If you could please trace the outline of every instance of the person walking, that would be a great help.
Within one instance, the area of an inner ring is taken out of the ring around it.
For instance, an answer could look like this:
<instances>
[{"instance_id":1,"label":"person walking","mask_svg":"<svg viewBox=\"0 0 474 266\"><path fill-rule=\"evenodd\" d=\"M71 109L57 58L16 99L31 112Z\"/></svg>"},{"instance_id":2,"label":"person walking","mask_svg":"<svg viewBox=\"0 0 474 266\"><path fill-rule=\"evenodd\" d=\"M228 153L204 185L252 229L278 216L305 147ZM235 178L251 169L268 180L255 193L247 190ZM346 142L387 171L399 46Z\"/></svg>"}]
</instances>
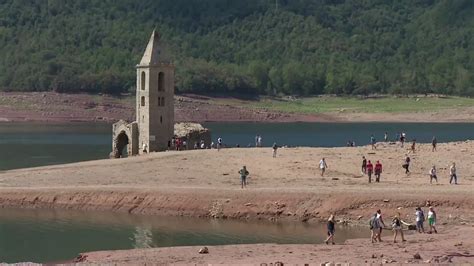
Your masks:
<instances>
[{"instance_id":1,"label":"person walking","mask_svg":"<svg viewBox=\"0 0 474 266\"><path fill-rule=\"evenodd\" d=\"M437 140L435 136L433 136L432 141L432 152L436 151L437 144Z\"/></svg>"},{"instance_id":2,"label":"person walking","mask_svg":"<svg viewBox=\"0 0 474 266\"><path fill-rule=\"evenodd\" d=\"M412 140L411 151L413 153L415 153L416 147L416 139L414 139Z\"/></svg>"},{"instance_id":3,"label":"person walking","mask_svg":"<svg viewBox=\"0 0 474 266\"><path fill-rule=\"evenodd\" d=\"M273 158L276 158L277 154L277 151L279 147L276 143L277 142L273 143L272 147L273 151Z\"/></svg>"},{"instance_id":4,"label":"person walking","mask_svg":"<svg viewBox=\"0 0 474 266\"><path fill-rule=\"evenodd\" d=\"M382 164L379 162L381 161L377 161L375 165L375 171L374 169L375 174L375 178L376 178L375 182L380 182L380 178L382 171Z\"/></svg>"},{"instance_id":5,"label":"person walking","mask_svg":"<svg viewBox=\"0 0 474 266\"><path fill-rule=\"evenodd\" d=\"M363 175L366 174L367 174L367 160L365 156L362 156L362 165L361 170Z\"/></svg>"},{"instance_id":6,"label":"person walking","mask_svg":"<svg viewBox=\"0 0 474 266\"><path fill-rule=\"evenodd\" d=\"M454 184L456 185L458 184L457 182L456 165L454 161L450 167L450 185L454 180Z\"/></svg>"},{"instance_id":7,"label":"person walking","mask_svg":"<svg viewBox=\"0 0 474 266\"><path fill-rule=\"evenodd\" d=\"M430 229L428 233L430 233L431 234L434 230L434 233L437 233L436 227L437 217L436 213L433 207L431 206L429 207L428 218L428 222Z\"/></svg>"},{"instance_id":8,"label":"person walking","mask_svg":"<svg viewBox=\"0 0 474 266\"><path fill-rule=\"evenodd\" d=\"M410 173L409 169L410 163L411 160L409 156L406 156L404 164L402 166L405 170L405 174L409 175L408 174Z\"/></svg>"},{"instance_id":9,"label":"person walking","mask_svg":"<svg viewBox=\"0 0 474 266\"><path fill-rule=\"evenodd\" d=\"M370 139L371 147L372 145L372 150L376 150L376 140L373 134L372 134Z\"/></svg>"},{"instance_id":10,"label":"person walking","mask_svg":"<svg viewBox=\"0 0 474 266\"><path fill-rule=\"evenodd\" d=\"M384 134L384 142L388 142L388 134L386 131Z\"/></svg>"},{"instance_id":11,"label":"person walking","mask_svg":"<svg viewBox=\"0 0 474 266\"><path fill-rule=\"evenodd\" d=\"M392 229L394 233L394 237L393 242L396 243L396 240L399 233L401 236L402 242L404 242L406 241L404 237L402 224L403 226L403 224L408 225L409 225L400 219L400 213L396 214L398 215L395 215L392 221Z\"/></svg>"},{"instance_id":12,"label":"person walking","mask_svg":"<svg viewBox=\"0 0 474 266\"><path fill-rule=\"evenodd\" d=\"M431 168L429 173L430 177L430 184L432 184L433 178L436 182L437 183L438 183L437 174L436 166L434 165L433 164L432 168Z\"/></svg>"},{"instance_id":13,"label":"person walking","mask_svg":"<svg viewBox=\"0 0 474 266\"><path fill-rule=\"evenodd\" d=\"M369 183L371 183L371 179L374 167L373 169L373 165L370 160L369 160L367 164L367 171L368 179Z\"/></svg>"},{"instance_id":14,"label":"person walking","mask_svg":"<svg viewBox=\"0 0 474 266\"><path fill-rule=\"evenodd\" d=\"M419 207L417 207L416 210L415 214L416 218L416 226L418 233L425 233L424 228L424 224L425 218L423 210Z\"/></svg>"},{"instance_id":15,"label":"person walking","mask_svg":"<svg viewBox=\"0 0 474 266\"><path fill-rule=\"evenodd\" d=\"M372 243L377 242L377 239L379 230L379 226L380 226L378 222L377 221L377 211L371 218L369 221L369 223L371 234L371 241Z\"/></svg>"},{"instance_id":16,"label":"person walking","mask_svg":"<svg viewBox=\"0 0 474 266\"><path fill-rule=\"evenodd\" d=\"M400 135L400 140L402 149L404 147L404 143L406 139L406 135L405 132L402 132Z\"/></svg>"},{"instance_id":17,"label":"person walking","mask_svg":"<svg viewBox=\"0 0 474 266\"><path fill-rule=\"evenodd\" d=\"M327 234L328 236L325 242L327 245L331 239L332 246L333 245L335 244L334 238L335 232L335 220L334 215L330 215L330 216L327 223Z\"/></svg>"},{"instance_id":18,"label":"person walking","mask_svg":"<svg viewBox=\"0 0 474 266\"><path fill-rule=\"evenodd\" d=\"M327 163L326 164L325 158L322 158L319 163L319 167L321 171L321 176L325 176L324 175L326 168L328 168Z\"/></svg>"},{"instance_id":19,"label":"person walking","mask_svg":"<svg viewBox=\"0 0 474 266\"><path fill-rule=\"evenodd\" d=\"M382 242L381 236L382 234L383 228L387 226L385 224L382 217L381 210L379 210L381 209L377 210L377 219L380 226L379 225L378 241L381 242Z\"/></svg>"},{"instance_id":20,"label":"person walking","mask_svg":"<svg viewBox=\"0 0 474 266\"><path fill-rule=\"evenodd\" d=\"M241 170L240 169L238 173L240 174L241 182L241 188L243 189L247 184L246 180L248 175L249 175L249 173L246 168L246 166L243 166Z\"/></svg>"},{"instance_id":21,"label":"person walking","mask_svg":"<svg viewBox=\"0 0 474 266\"><path fill-rule=\"evenodd\" d=\"M219 152L222 147L223 141L221 137L220 136L217 140L217 149Z\"/></svg>"}]
</instances>

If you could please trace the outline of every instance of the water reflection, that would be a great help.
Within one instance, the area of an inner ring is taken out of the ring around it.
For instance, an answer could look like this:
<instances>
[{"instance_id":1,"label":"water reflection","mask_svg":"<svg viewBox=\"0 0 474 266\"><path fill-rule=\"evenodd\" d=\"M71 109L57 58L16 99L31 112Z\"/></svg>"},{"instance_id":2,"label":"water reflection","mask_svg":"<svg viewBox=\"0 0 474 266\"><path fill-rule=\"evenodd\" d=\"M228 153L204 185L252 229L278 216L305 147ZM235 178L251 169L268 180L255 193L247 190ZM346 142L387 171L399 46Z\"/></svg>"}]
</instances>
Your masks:
<instances>
[{"instance_id":1,"label":"water reflection","mask_svg":"<svg viewBox=\"0 0 474 266\"><path fill-rule=\"evenodd\" d=\"M12 263L22 261L44 262L63 261L75 257L78 253L90 251L194 245L212 245L258 243L285 243L290 244L303 243L322 243L326 234L325 225L319 224L287 223L250 222L230 221L175 217L143 216L102 212L85 212L46 210L14 210L2 209L0 213L0 261ZM341 242L349 238L367 237L366 228L353 227L337 227L337 241Z\"/></svg>"}]
</instances>

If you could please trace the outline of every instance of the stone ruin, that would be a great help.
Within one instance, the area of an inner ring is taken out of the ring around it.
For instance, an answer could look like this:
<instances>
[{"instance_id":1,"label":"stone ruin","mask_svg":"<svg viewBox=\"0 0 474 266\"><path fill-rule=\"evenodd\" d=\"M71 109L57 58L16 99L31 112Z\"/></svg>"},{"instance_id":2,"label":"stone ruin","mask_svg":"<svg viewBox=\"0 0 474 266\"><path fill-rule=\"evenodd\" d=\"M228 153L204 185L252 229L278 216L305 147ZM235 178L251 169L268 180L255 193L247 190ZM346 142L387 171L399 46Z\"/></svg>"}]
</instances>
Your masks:
<instances>
[{"instance_id":1,"label":"stone ruin","mask_svg":"<svg viewBox=\"0 0 474 266\"><path fill-rule=\"evenodd\" d=\"M202 139L208 148L211 143L211 136L210 131L206 129L199 124L191 123L185 123L175 124L174 117L174 80L175 66L165 55L162 51L160 35L155 31L153 31L140 63L136 67L137 72L136 85L136 120L130 123L122 119L113 125L113 132L112 151L109 157L118 158L152 152L165 151L171 147L172 139L177 137L187 142L186 149L193 149L195 142L200 143ZM126 154L123 153L127 147Z\"/></svg>"},{"instance_id":2,"label":"stone ruin","mask_svg":"<svg viewBox=\"0 0 474 266\"><path fill-rule=\"evenodd\" d=\"M199 146L202 140L204 141L205 147L210 147L211 143L211 133L209 129L205 128L200 124L196 123L177 123L174 127L174 133L175 137L180 139L186 141L186 145L185 149L193 149L196 142Z\"/></svg>"}]
</instances>

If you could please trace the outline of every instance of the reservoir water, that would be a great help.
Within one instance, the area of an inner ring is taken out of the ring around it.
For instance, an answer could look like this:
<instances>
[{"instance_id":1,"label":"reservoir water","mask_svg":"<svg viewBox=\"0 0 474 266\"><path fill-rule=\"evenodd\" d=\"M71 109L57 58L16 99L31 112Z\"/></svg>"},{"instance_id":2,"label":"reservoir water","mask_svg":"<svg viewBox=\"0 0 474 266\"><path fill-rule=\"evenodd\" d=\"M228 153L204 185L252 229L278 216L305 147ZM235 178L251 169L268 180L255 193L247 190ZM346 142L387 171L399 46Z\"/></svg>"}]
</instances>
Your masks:
<instances>
[{"instance_id":1,"label":"reservoir water","mask_svg":"<svg viewBox=\"0 0 474 266\"><path fill-rule=\"evenodd\" d=\"M264 146L271 146L275 141L280 145L334 147L345 146L348 140L355 141L356 145L365 145L369 143L370 135L374 134L377 140L382 140L384 132L388 132L390 139L395 139L397 132L406 132L408 141L414 138L419 142L430 142L434 134L439 142L462 141L474 138L474 123L269 123L205 123L205 126L211 129L214 142L219 137L223 137L223 142L229 146L234 146L238 144L242 147L254 144L255 134L261 134ZM4 170L98 159L106 159L111 149L111 125L107 124L88 123L50 124L26 123L0 123L0 170Z\"/></svg>"},{"instance_id":2,"label":"reservoir water","mask_svg":"<svg viewBox=\"0 0 474 266\"><path fill-rule=\"evenodd\" d=\"M225 220L208 220L193 218L187 218L147 216L140 216L112 213L60 211L48 210L16 210L2 209L0 213L0 262L12 263L17 262L63 262L72 259L82 252L92 251L193 245L201 246L206 245L266 243L302 244L322 243L326 235L326 226L321 224L312 225L301 223L282 223L229 221ZM336 241L341 242L347 239L368 237L367 227L336 227Z\"/></svg>"}]
</instances>

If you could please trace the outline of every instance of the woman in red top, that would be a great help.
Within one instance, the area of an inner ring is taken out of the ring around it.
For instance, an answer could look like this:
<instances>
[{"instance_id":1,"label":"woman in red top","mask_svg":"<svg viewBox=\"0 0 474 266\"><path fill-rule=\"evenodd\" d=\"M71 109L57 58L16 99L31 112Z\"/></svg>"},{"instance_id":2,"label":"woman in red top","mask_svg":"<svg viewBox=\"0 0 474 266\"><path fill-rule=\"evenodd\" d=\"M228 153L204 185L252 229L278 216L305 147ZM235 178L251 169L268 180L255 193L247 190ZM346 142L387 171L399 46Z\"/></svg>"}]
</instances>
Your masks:
<instances>
[{"instance_id":1,"label":"woman in red top","mask_svg":"<svg viewBox=\"0 0 474 266\"><path fill-rule=\"evenodd\" d=\"M378 161L377 160L375 167L375 172L376 182L380 182L380 177L382 170L382 164Z\"/></svg>"},{"instance_id":2,"label":"woman in red top","mask_svg":"<svg viewBox=\"0 0 474 266\"><path fill-rule=\"evenodd\" d=\"M367 172L369 180L369 183L371 183L371 177L374 169L373 165L370 160L369 160L366 167L367 167Z\"/></svg>"}]
</instances>

